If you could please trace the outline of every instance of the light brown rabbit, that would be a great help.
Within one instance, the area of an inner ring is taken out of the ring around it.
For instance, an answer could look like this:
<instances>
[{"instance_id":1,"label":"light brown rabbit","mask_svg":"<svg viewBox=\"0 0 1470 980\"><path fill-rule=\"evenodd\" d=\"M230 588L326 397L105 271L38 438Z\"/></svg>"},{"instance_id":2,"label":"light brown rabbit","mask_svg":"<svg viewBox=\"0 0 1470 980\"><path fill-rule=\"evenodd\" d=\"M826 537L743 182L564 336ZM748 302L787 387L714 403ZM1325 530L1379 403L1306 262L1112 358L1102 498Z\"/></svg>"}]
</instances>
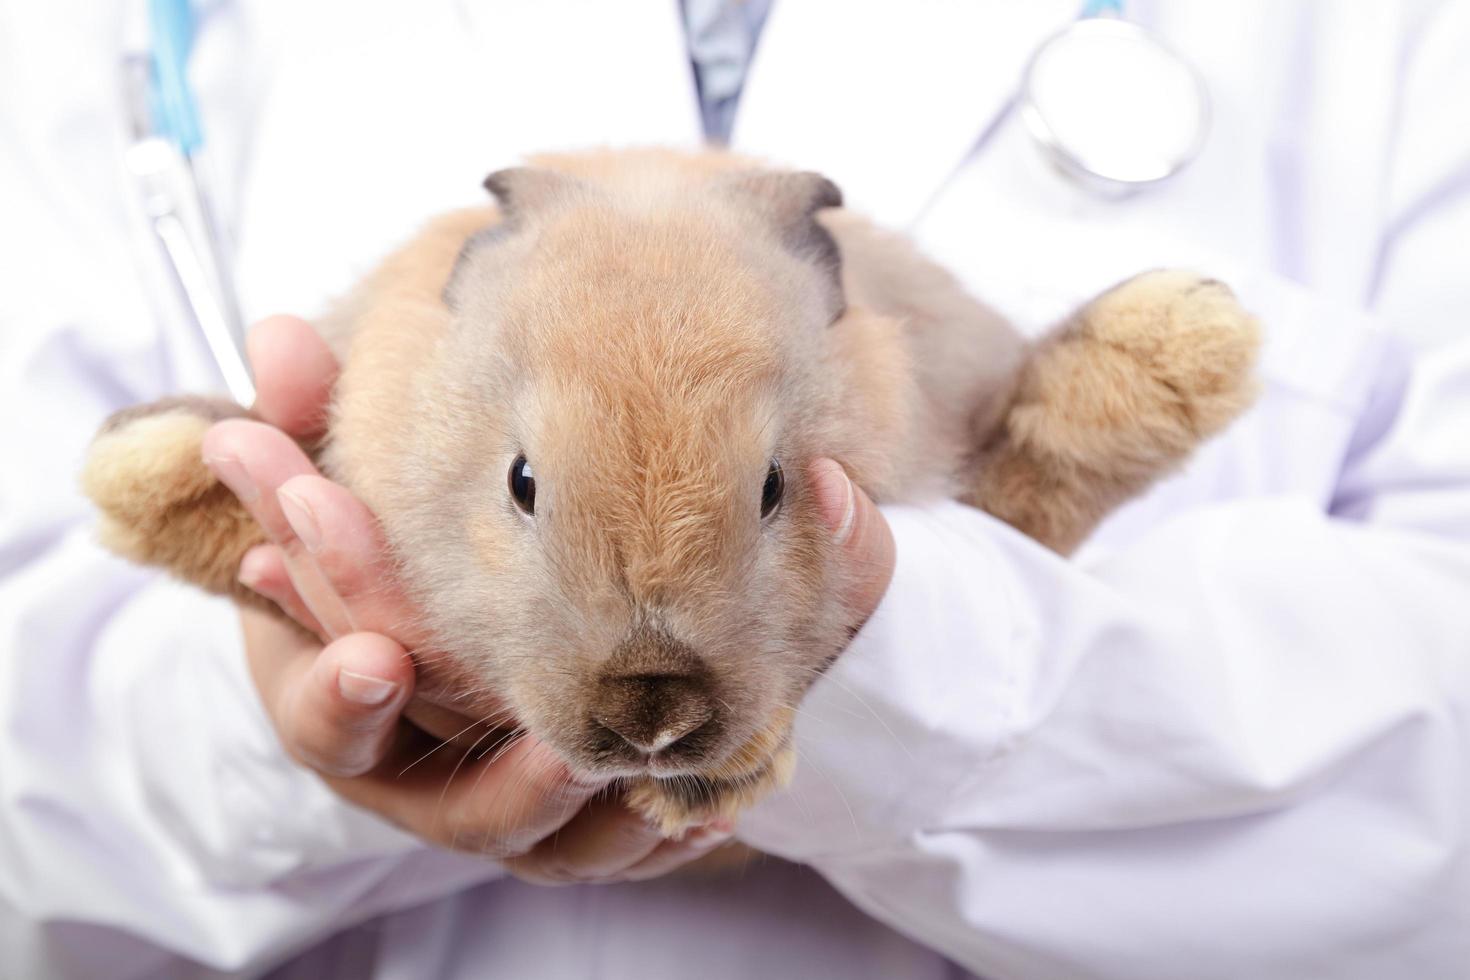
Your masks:
<instances>
[{"instance_id":1,"label":"light brown rabbit","mask_svg":"<svg viewBox=\"0 0 1470 980\"><path fill-rule=\"evenodd\" d=\"M955 497L985 509L1061 553L1074 548L1107 512L1174 468L1250 403L1258 329L1222 284L1180 271L1147 272L1092 301L1038 344L1028 344L906 241L841 208L838 188L818 174L772 171L733 156L649 151L550 156L486 179L499 205L449 214L432 222L317 325L343 361L320 465L376 511L411 590L446 655L421 666L464 685L491 686L511 704L520 723L556 747L576 769L625 778L632 802L669 832L736 811L781 782L789 770L792 708L844 645L851 618L839 602L843 577L803 476L811 459L830 455L880 503ZM200 399L176 399L120 413L97 436L84 477L110 547L212 590L260 603L235 583L239 557L263 535L200 461L199 440L212 420L245 410Z\"/></svg>"}]
</instances>

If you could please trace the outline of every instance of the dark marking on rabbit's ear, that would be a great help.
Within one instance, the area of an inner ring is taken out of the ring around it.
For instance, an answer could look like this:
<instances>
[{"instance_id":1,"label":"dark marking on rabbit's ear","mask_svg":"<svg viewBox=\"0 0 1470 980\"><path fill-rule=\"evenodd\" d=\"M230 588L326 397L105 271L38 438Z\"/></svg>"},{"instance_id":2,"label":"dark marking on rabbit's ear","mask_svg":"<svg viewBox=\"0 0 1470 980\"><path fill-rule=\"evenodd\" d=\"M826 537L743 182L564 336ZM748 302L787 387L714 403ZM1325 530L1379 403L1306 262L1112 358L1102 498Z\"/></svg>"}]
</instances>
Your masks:
<instances>
[{"instance_id":1,"label":"dark marking on rabbit's ear","mask_svg":"<svg viewBox=\"0 0 1470 980\"><path fill-rule=\"evenodd\" d=\"M836 320L845 310L845 299L841 283L842 254L833 236L815 217L821 209L842 207L843 199L840 189L829 178L814 172L757 171L737 174L731 180L732 190L756 206L760 214L774 225L781 243L795 255L816 265L828 278L831 319Z\"/></svg>"}]
</instances>

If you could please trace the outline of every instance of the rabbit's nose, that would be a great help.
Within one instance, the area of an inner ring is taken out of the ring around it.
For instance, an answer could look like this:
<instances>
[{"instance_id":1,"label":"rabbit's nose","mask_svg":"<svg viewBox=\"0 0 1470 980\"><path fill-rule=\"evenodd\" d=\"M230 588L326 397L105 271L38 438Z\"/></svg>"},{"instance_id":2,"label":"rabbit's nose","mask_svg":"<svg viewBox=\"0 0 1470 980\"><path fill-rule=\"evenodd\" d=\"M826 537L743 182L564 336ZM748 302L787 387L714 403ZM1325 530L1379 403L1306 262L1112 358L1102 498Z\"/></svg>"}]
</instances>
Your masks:
<instances>
[{"instance_id":1,"label":"rabbit's nose","mask_svg":"<svg viewBox=\"0 0 1470 980\"><path fill-rule=\"evenodd\" d=\"M688 737L695 734L713 720L715 712L706 685L697 677L672 674L636 674L630 675L604 676L599 683L596 701L591 710L592 720L610 731L639 752L653 754L673 748L696 748ZM685 741L691 742L689 746L680 745Z\"/></svg>"}]
</instances>

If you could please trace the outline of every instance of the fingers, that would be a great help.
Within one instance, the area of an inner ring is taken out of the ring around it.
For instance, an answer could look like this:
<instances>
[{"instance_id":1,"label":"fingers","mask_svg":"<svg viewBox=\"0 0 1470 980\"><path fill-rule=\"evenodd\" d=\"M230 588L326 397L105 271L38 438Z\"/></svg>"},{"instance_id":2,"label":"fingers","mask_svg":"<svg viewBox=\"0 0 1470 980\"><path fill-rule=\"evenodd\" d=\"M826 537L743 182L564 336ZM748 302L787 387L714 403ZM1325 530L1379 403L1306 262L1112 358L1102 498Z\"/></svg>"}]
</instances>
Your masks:
<instances>
[{"instance_id":1,"label":"fingers","mask_svg":"<svg viewBox=\"0 0 1470 980\"><path fill-rule=\"evenodd\" d=\"M511 735L504 746L481 739L479 757L462 752L457 761L424 751L423 735L415 742L398 720L414 689L414 666L402 646L379 634L354 633L322 648L314 639L275 616L253 609L240 611L252 675L283 746L293 758L319 773L340 796L442 846L498 858L524 854L568 822L605 783L578 779L551 749L530 736Z\"/></svg>"},{"instance_id":2,"label":"fingers","mask_svg":"<svg viewBox=\"0 0 1470 980\"><path fill-rule=\"evenodd\" d=\"M447 768L445 761L426 760L401 746L371 773L351 779L328 778L328 783L342 796L391 820L404 829L446 847L505 860L531 851L540 841L562 828L606 783L580 779L552 749L531 735L509 735L505 744L476 758L473 749Z\"/></svg>"},{"instance_id":3,"label":"fingers","mask_svg":"<svg viewBox=\"0 0 1470 980\"><path fill-rule=\"evenodd\" d=\"M524 855L504 861L506 868L520 879L539 884L641 881L660 877L704 856L732 840L733 827L723 820L691 831L678 839L667 839L643 817L629 809L620 797L601 797L594 800L554 835L545 839Z\"/></svg>"},{"instance_id":4,"label":"fingers","mask_svg":"<svg viewBox=\"0 0 1470 980\"><path fill-rule=\"evenodd\" d=\"M385 633L412 650L422 648L427 638L411 604L396 584L379 524L369 510L344 489L321 477L298 444L273 427L248 420L229 420L212 427L202 442L205 462L238 497L278 548L291 588L270 578L274 566L258 555L241 572L259 577L262 594L278 602L284 611L327 641L359 630Z\"/></svg>"},{"instance_id":5,"label":"fingers","mask_svg":"<svg viewBox=\"0 0 1470 980\"><path fill-rule=\"evenodd\" d=\"M864 491L853 483L839 464L823 457L812 464L809 474L821 516L852 572L844 598L857 619L855 627L866 621L880 602L892 576L895 560L895 546L893 536L885 518Z\"/></svg>"},{"instance_id":6,"label":"fingers","mask_svg":"<svg viewBox=\"0 0 1470 980\"><path fill-rule=\"evenodd\" d=\"M241 616L252 674L264 706L284 746L292 757L323 774L345 776L368 772L386 756L396 735L399 712L413 691L413 665L402 648L385 637L372 634L354 634L323 649L312 638L272 615L253 609L242 609Z\"/></svg>"},{"instance_id":7,"label":"fingers","mask_svg":"<svg viewBox=\"0 0 1470 980\"><path fill-rule=\"evenodd\" d=\"M256 379L257 397L254 409L261 419L299 439L310 441L320 436L325 429L331 390L339 371L335 357L310 325L298 317L279 315L266 318L251 328L246 340L247 353Z\"/></svg>"},{"instance_id":8,"label":"fingers","mask_svg":"<svg viewBox=\"0 0 1470 980\"><path fill-rule=\"evenodd\" d=\"M399 724L400 713L413 692L415 673L403 647L378 634L352 634L322 648L314 639L275 616L252 608L240 611L251 671L266 709L288 753L318 772L340 796L442 846L498 858L524 854L568 822L606 783L579 779L552 749L530 735L507 735L504 743L493 742L489 733L470 752L448 757L424 749L422 736L415 742Z\"/></svg>"},{"instance_id":9,"label":"fingers","mask_svg":"<svg viewBox=\"0 0 1470 980\"><path fill-rule=\"evenodd\" d=\"M241 584L272 601L297 623L320 637L326 636L325 631L304 603L291 580L284 554L278 545L259 545L247 552L242 559L237 575Z\"/></svg>"},{"instance_id":10,"label":"fingers","mask_svg":"<svg viewBox=\"0 0 1470 980\"><path fill-rule=\"evenodd\" d=\"M385 758L397 734L399 714L414 688L413 665L404 648L383 635L357 632L332 643L313 659L300 661L282 675L275 713L278 732L293 757L325 775L351 777L370 771Z\"/></svg>"},{"instance_id":11,"label":"fingers","mask_svg":"<svg viewBox=\"0 0 1470 980\"><path fill-rule=\"evenodd\" d=\"M305 475L286 480L277 490L278 502L290 528L342 603L346 606L355 629L385 633L416 649L422 647L426 639L413 606L398 587L389 560L389 547L373 514L347 490L319 476Z\"/></svg>"},{"instance_id":12,"label":"fingers","mask_svg":"<svg viewBox=\"0 0 1470 980\"><path fill-rule=\"evenodd\" d=\"M732 830L726 824L714 824L687 834L680 840L665 840L645 858L612 877L612 881L643 881L663 876L722 847L731 840Z\"/></svg>"},{"instance_id":13,"label":"fingers","mask_svg":"<svg viewBox=\"0 0 1470 980\"><path fill-rule=\"evenodd\" d=\"M641 862L664 843L664 837L645 818L629 809L620 796L595 799L553 836L543 840L527 853L506 861L506 868L522 880L544 884L599 880L612 877Z\"/></svg>"},{"instance_id":14,"label":"fingers","mask_svg":"<svg viewBox=\"0 0 1470 980\"><path fill-rule=\"evenodd\" d=\"M201 442L204 462L237 497L268 536L280 548L293 585L324 639L332 639L355 630L351 617L307 549L301 544L282 510L277 492L283 483L295 476L316 475L315 467L298 445L281 431L263 423L246 420L228 420L212 427Z\"/></svg>"},{"instance_id":15,"label":"fingers","mask_svg":"<svg viewBox=\"0 0 1470 980\"><path fill-rule=\"evenodd\" d=\"M322 648L314 639L277 617L255 609L240 610L252 674L281 742L293 758L318 772L339 795L439 845L501 859L524 854L568 823L605 784L579 779L549 747L530 736L502 735L503 745L483 737L471 752L448 758L424 749L423 736L413 740L398 718L414 689L414 669L403 647L378 634L354 633ZM590 848L593 859L600 860L600 850Z\"/></svg>"}]
</instances>

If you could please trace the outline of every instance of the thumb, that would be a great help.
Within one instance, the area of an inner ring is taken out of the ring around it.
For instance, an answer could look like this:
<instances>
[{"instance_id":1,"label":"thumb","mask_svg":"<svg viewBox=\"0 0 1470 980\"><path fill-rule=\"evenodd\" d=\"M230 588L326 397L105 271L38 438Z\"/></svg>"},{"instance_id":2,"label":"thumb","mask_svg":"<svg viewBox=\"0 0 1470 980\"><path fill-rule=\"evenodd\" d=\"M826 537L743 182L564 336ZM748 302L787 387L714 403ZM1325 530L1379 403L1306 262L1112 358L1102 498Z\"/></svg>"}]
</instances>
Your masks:
<instances>
[{"instance_id":1,"label":"thumb","mask_svg":"<svg viewBox=\"0 0 1470 980\"><path fill-rule=\"evenodd\" d=\"M853 570L847 582L845 599L848 607L856 616L855 628L866 621L882 599L893 573L895 560L895 543L887 521L865 492L850 480L839 463L829 458L820 458L812 464L809 475L820 515L841 555L841 561Z\"/></svg>"}]
</instances>

